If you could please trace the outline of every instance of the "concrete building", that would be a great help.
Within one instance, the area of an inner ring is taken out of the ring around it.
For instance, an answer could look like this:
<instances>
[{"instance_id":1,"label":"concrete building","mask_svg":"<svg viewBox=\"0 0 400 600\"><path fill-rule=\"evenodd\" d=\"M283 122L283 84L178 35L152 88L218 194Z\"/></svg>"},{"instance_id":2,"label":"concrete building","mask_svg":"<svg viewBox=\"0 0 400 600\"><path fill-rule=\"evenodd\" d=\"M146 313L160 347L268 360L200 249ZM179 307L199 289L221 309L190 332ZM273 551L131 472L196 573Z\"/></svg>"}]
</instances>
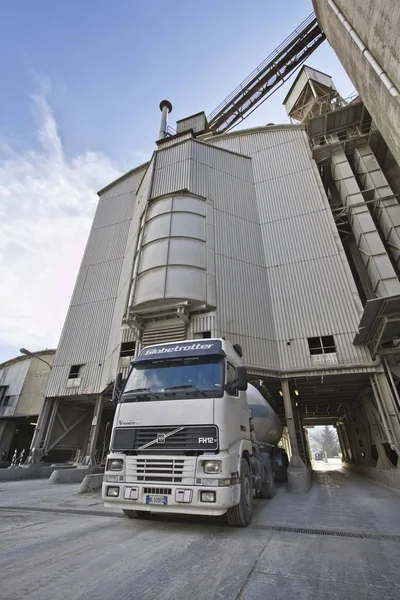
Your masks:
<instances>
[{"instance_id":1,"label":"concrete building","mask_svg":"<svg viewBox=\"0 0 400 600\"><path fill-rule=\"evenodd\" d=\"M321 27L362 99L367 109L389 148L389 155L385 161L392 162L394 156L398 166L400 158L400 38L398 33L400 29L400 3L396 0L312 0Z\"/></svg>"},{"instance_id":2,"label":"concrete building","mask_svg":"<svg viewBox=\"0 0 400 600\"><path fill-rule=\"evenodd\" d=\"M326 423L336 425L344 459L386 481L400 481L397 466L400 448L398 340L400 336L400 250L399 166L395 142L387 132L396 126L379 114L377 120L366 100L378 92L359 88L360 96L350 103L341 98L329 76L304 66L285 100L288 115L297 123L268 126L215 135L203 112L178 121L175 135L167 135L166 116L173 108L167 101L161 104L163 116L157 148L148 162L131 171L99 192L99 202L52 370L43 407L32 445L31 461L48 457L92 463L104 460L113 414L111 391L116 372L127 374L131 360L143 345L174 340L220 336L242 345L250 378L269 389L288 428L293 465L309 464L305 427ZM321 22L331 0L317 7ZM368 86L387 85L370 77Z\"/></svg>"},{"instance_id":3,"label":"concrete building","mask_svg":"<svg viewBox=\"0 0 400 600\"><path fill-rule=\"evenodd\" d=\"M20 356L0 364L0 462L10 462L15 452L19 458L25 449L25 459L29 452L37 420L43 405L47 385L55 350L44 350L33 356ZM49 362L48 367L43 361Z\"/></svg>"}]
</instances>

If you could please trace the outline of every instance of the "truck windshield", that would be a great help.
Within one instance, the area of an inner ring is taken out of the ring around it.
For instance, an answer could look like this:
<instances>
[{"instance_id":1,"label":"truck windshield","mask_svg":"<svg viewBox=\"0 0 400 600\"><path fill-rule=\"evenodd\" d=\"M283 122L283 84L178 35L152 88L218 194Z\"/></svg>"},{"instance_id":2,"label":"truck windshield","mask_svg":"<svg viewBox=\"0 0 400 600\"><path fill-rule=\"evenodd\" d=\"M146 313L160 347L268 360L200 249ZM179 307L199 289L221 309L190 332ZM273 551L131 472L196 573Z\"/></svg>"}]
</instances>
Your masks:
<instances>
[{"instance_id":1,"label":"truck windshield","mask_svg":"<svg viewBox=\"0 0 400 600\"><path fill-rule=\"evenodd\" d=\"M127 381L121 401L144 401L173 398L214 397L222 396L224 376L223 367L223 360L221 356L203 356L199 357L191 357L174 360L162 360L135 364Z\"/></svg>"}]
</instances>

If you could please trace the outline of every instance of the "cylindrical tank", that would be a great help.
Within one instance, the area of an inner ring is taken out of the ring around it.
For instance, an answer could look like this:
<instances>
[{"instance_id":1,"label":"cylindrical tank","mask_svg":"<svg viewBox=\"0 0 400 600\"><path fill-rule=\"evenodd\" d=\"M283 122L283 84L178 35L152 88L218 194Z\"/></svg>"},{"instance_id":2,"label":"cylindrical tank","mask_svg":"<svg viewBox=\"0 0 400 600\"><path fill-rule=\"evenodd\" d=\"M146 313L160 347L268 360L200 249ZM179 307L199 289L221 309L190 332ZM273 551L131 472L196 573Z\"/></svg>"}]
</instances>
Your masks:
<instances>
[{"instance_id":1,"label":"cylindrical tank","mask_svg":"<svg viewBox=\"0 0 400 600\"><path fill-rule=\"evenodd\" d=\"M282 436L283 428L282 423L279 417L272 408L267 401L262 395L252 384L248 384L247 394L248 402L248 406L252 409L254 430L254 438L261 443L267 443L276 446L281 438Z\"/></svg>"}]
</instances>

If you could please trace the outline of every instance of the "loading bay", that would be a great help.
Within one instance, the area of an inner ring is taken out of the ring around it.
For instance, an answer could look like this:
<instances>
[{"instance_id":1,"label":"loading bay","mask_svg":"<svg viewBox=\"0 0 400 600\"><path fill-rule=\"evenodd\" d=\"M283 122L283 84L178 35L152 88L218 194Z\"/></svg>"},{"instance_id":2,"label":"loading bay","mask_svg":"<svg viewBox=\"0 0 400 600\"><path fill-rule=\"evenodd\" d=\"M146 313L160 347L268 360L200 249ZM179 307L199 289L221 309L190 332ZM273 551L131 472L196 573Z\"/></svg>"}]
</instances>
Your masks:
<instances>
[{"instance_id":1,"label":"loading bay","mask_svg":"<svg viewBox=\"0 0 400 600\"><path fill-rule=\"evenodd\" d=\"M167 517L140 521L129 520L104 508L99 494L76 495L77 485L50 485L42 480L9 482L0 484L0 596L2 600L101 600L105 599L164 600L179 600L190 597L194 600L238 600L335 599L392 600L400 598L400 493L341 468L340 461L329 460L328 464L315 463L313 485L309 494L297 496L288 494L285 486L280 487L274 499L269 501L257 500L252 525L245 529L230 529L223 520L191 519Z\"/></svg>"}]
</instances>

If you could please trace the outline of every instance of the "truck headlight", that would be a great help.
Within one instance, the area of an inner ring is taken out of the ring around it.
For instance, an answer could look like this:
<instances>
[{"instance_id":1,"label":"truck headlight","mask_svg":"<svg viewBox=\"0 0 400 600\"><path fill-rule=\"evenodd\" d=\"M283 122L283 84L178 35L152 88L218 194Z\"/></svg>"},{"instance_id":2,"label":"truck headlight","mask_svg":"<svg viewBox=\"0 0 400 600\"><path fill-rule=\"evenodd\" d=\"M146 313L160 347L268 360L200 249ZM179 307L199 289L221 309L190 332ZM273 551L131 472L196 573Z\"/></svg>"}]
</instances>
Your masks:
<instances>
[{"instance_id":1,"label":"truck headlight","mask_svg":"<svg viewBox=\"0 0 400 600\"><path fill-rule=\"evenodd\" d=\"M106 495L109 497L118 497L119 495L119 487L109 487L111 486L107 487L107 491Z\"/></svg>"},{"instance_id":2,"label":"truck headlight","mask_svg":"<svg viewBox=\"0 0 400 600\"><path fill-rule=\"evenodd\" d=\"M123 464L124 464L122 459L110 459L109 461L108 459L106 470L109 471L122 471L123 469Z\"/></svg>"},{"instance_id":3,"label":"truck headlight","mask_svg":"<svg viewBox=\"0 0 400 600\"><path fill-rule=\"evenodd\" d=\"M217 474L221 472L221 461L217 460L211 460L207 461L204 461L203 465L203 469L205 473L212 474Z\"/></svg>"}]
</instances>

